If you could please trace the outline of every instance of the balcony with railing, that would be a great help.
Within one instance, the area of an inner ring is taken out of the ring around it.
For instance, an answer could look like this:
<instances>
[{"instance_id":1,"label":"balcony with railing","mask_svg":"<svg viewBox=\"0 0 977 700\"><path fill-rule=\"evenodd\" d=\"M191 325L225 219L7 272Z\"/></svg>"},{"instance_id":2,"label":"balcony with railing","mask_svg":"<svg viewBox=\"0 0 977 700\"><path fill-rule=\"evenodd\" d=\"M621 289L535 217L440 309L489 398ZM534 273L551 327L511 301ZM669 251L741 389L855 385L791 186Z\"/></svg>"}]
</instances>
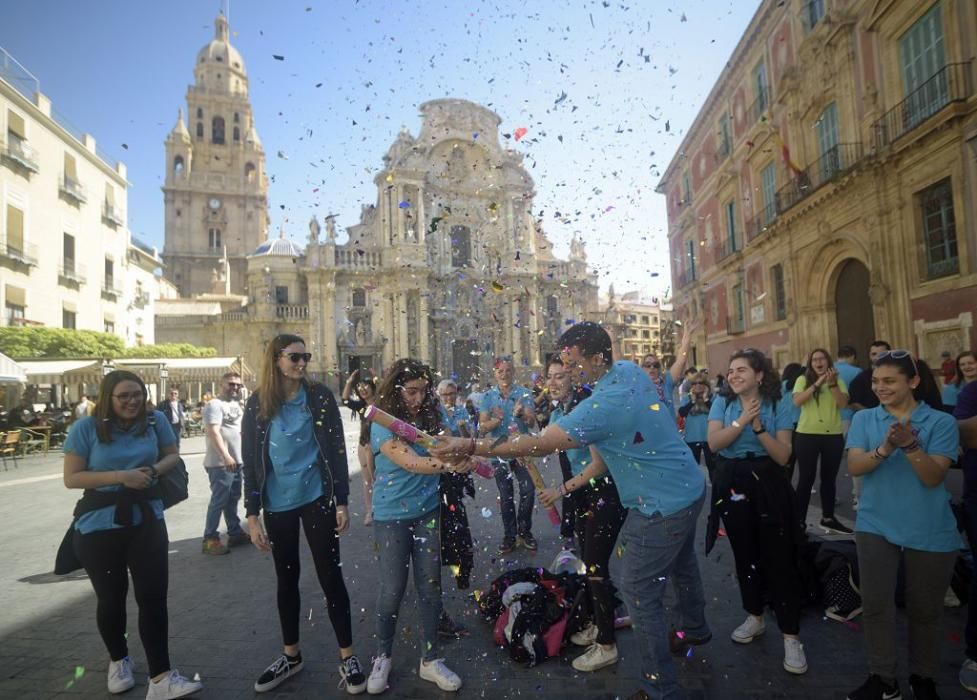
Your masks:
<instances>
[{"instance_id":1,"label":"balcony with railing","mask_svg":"<svg viewBox=\"0 0 977 700\"><path fill-rule=\"evenodd\" d=\"M760 121L769 108L770 104L770 96L769 89L765 88L748 109L747 118L749 124L754 124Z\"/></svg>"},{"instance_id":2,"label":"balcony with railing","mask_svg":"<svg viewBox=\"0 0 977 700\"><path fill-rule=\"evenodd\" d=\"M122 293L120 289L116 284L114 278L107 278L103 280L101 292L102 296L108 300L116 300L120 297Z\"/></svg>"},{"instance_id":3,"label":"balcony with railing","mask_svg":"<svg viewBox=\"0 0 977 700\"><path fill-rule=\"evenodd\" d=\"M37 266L38 262L38 251L36 245L23 243L13 244L6 242L0 242L0 259L17 264L27 266Z\"/></svg>"},{"instance_id":4,"label":"balcony with railing","mask_svg":"<svg viewBox=\"0 0 977 700\"><path fill-rule=\"evenodd\" d=\"M309 309L308 305L300 304L278 304L276 307L276 318L286 320L307 320L309 317Z\"/></svg>"},{"instance_id":5,"label":"balcony with railing","mask_svg":"<svg viewBox=\"0 0 977 700\"><path fill-rule=\"evenodd\" d=\"M738 317L735 316L731 317L727 317L727 333L730 335L735 335L745 333L746 328L745 323L745 317Z\"/></svg>"},{"instance_id":6,"label":"balcony with railing","mask_svg":"<svg viewBox=\"0 0 977 700\"><path fill-rule=\"evenodd\" d=\"M87 197L86 188L81 183L67 175L63 175L59 189L61 194L79 204L83 204L87 202Z\"/></svg>"},{"instance_id":7,"label":"balcony with railing","mask_svg":"<svg viewBox=\"0 0 977 700\"><path fill-rule=\"evenodd\" d=\"M725 237L720 243L716 256L716 263L720 262L730 257L739 252L740 248L737 241L733 238Z\"/></svg>"},{"instance_id":8,"label":"balcony with railing","mask_svg":"<svg viewBox=\"0 0 977 700\"><path fill-rule=\"evenodd\" d=\"M125 219L120 209L107 201L103 202L102 215L103 220L115 226L125 226Z\"/></svg>"},{"instance_id":9,"label":"balcony with railing","mask_svg":"<svg viewBox=\"0 0 977 700\"><path fill-rule=\"evenodd\" d=\"M697 276L695 268L682 270L675 276L673 285L675 289L681 289L688 286L697 279Z\"/></svg>"},{"instance_id":10,"label":"balcony with railing","mask_svg":"<svg viewBox=\"0 0 977 700\"><path fill-rule=\"evenodd\" d=\"M137 287L133 299L133 305L138 308L144 308L150 304L151 300L150 293Z\"/></svg>"},{"instance_id":11,"label":"balcony with railing","mask_svg":"<svg viewBox=\"0 0 977 700\"><path fill-rule=\"evenodd\" d=\"M883 148L914 129L952 103L964 101L973 94L971 62L947 64L873 124L872 129L874 135L876 148Z\"/></svg>"},{"instance_id":12,"label":"balcony with railing","mask_svg":"<svg viewBox=\"0 0 977 700\"><path fill-rule=\"evenodd\" d=\"M39 172L39 165L36 153L26 140L19 138L8 131L8 138L6 143L4 143L0 152L4 161L14 164L28 171L35 173Z\"/></svg>"},{"instance_id":13,"label":"balcony with railing","mask_svg":"<svg viewBox=\"0 0 977 700\"><path fill-rule=\"evenodd\" d=\"M783 213L824 186L847 172L862 159L863 151L861 143L840 143L828 150L818 159L796 174L791 181L775 194L776 212Z\"/></svg>"},{"instance_id":14,"label":"balcony with railing","mask_svg":"<svg viewBox=\"0 0 977 700\"><path fill-rule=\"evenodd\" d=\"M354 268L369 269L382 267L382 253L379 251L363 251L352 249L337 248L335 251L335 266L345 268Z\"/></svg>"},{"instance_id":15,"label":"balcony with railing","mask_svg":"<svg viewBox=\"0 0 977 700\"><path fill-rule=\"evenodd\" d=\"M771 202L752 218L746 222L746 237L747 243L752 243L766 234L776 219L777 215L777 211L775 202Z\"/></svg>"},{"instance_id":16,"label":"balcony with railing","mask_svg":"<svg viewBox=\"0 0 977 700\"><path fill-rule=\"evenodd\" d=\"M70 258L64 258L59 267L59 283L63 285L72 286L78 286L85 283L87 278L84 266L76 262Z\"/></svg>"}]
</instances>

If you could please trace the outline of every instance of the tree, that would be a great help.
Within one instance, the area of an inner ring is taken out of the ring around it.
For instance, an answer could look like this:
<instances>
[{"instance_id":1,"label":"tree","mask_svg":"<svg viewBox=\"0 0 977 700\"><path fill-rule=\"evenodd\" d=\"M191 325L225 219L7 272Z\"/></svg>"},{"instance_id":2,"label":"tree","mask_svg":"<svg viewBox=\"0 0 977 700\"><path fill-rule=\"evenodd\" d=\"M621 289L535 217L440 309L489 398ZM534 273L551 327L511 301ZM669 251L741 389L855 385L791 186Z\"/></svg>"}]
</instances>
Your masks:
<instances>
[{"instance_id":1,"label":"tree","mask_svg":"<svg viewBox=\"0 0 977 700\"><path fill-rule=\"evenodd\" d=\"M175 358L216 357L216 349L209 347L198 347L188 343L174 343L126 348L121 338L113 334L86 330L65 329L41 327L1 327L0 332L0 352L16 359L118 358Z\"/></svg>"}]
</instances>

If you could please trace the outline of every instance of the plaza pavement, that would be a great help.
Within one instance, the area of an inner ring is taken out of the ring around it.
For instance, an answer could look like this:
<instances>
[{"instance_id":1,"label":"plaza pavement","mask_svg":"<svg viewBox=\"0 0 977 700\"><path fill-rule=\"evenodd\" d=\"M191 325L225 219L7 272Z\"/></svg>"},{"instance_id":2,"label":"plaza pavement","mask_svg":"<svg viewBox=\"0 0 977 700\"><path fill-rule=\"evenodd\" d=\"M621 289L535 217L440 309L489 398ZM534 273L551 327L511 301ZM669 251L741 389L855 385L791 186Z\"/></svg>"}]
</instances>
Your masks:
<instances>
[{"instance_id":1,"label":"plaza pavement","mask_svg":"<svg viewBox=\"0 0 977 700\"><path fill-rule=\"evenodd\" d=\"M58 578L49 572L79 492L63 488L59 454L22 459L19 469L0 473L0 508L6 528L0 554L0 699L110 697L105 689L106 654L96 629L94 595L84 574ZM246 545L221 558L201 555L200 540L209 491L202 466L203 438L184 439L183 450L191 476L191 499L166 513L170 537L169 624L173 665L189 677L198 674L206 685L199 697L226 700L255 697L252 687L256 677L281 651L275 600L275 581L271 556ZM705 513L696 536L714 640L677 663L689 699L741 699L748 700L844 698L867 674L859 619L848 625L830 621L814 608L805 610L801 633L811 668L805 676L793 677L781 668L783 645L772 615L767 615L767 634L749 646L732 644L728 633L743 620L728 542L722 538L708 560L701 557ZM620 664L593 674L579 674L569 665L577 649L530 669L511 663L506 652L492 645L490 627L473 614L472 602L456 589L448 571L443 577L447 610L471 629L470 638L446 643L442 649L448 665L460 674L465 684L458 694L443 693L417 677L419 646L415 595L409 585L395 648L389 698L604 698L627 697L638 687L638 660L632 631L619 633ZM355 647L367 667L371 658L376 565L371 529L363 526L362 488L354 458L358 426L343 410L351 459L351 530L342 539L343 569L352 600ZM308 553L304 551L302 645L306 668L301 674L266 695L271 698L340 698L335 643ZM478 549L473 588L483 588L508 566L548 566L559 549L558 535L537 507L534 523L540 547L534 556L521 549L503 561L493 555L501 532L495 483L476 478L479 493L468 509ZM955 680L961 656L965 608L946 610L943 661L938 681L943 699L967 697ZM129 594L129 637L131 654L137 665L137 686L122 697L145 696L145 659L137 633L137 609ZM851 523L850 478L839 476L840 516ZM812 497L810 523L820 517L817 494ZM904 658L901 662L901 684L908 696ZM543 468L550 481L558 477L553 464ZM905 649L904 620L900 614L901 649Z\"/></svg>"}]
</instances>

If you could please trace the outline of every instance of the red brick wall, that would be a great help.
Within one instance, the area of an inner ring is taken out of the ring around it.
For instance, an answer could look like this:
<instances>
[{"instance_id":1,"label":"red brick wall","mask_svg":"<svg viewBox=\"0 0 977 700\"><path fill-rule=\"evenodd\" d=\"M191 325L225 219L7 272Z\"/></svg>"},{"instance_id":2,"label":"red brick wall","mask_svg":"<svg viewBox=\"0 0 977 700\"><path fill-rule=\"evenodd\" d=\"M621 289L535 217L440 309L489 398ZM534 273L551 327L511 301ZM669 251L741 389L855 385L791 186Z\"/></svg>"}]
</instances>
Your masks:
<instances>
[{"instance_id":1,"label":"red brick wall","mask_svg":"<svg viewBox=\"0 0 977 700\"><path fill-rule=\"evenodd\" d=\"M977 286L970 286L959 289L930 295L911 301L911 307L912 319L929 322L954 319L960 314L968 311L977 315ZM972 327L970 342L971 348L977 349L977 332Z\"/></svg>"}]
</instances>

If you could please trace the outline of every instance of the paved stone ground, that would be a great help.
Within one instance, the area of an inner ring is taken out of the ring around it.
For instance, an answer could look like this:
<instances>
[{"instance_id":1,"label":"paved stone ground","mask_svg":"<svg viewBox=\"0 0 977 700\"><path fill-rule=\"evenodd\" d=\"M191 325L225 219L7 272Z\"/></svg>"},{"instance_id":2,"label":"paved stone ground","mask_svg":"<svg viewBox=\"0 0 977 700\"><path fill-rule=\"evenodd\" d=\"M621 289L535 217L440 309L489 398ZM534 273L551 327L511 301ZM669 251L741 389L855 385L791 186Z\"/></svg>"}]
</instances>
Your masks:
<instances>
[{"instance_id":1,"label":"paved stone ground","mask_svg":"<svg viewBox=\"0 0 977 700\"><path fill-rule=\"evenodd\" d=\"M23 460L19 469L0 474L0 509L7 525L0 560L0 698L105 697L106 655L94 623L95 598L85 575L62 578L48 573L78 494L62 487L60 457L52 455ZM198 551L209 491L202 469L203 438L185 439L183 449L191 474L191 498L166 514L170 537L170 623L171 655L174 665L187 675L199 674L206 684L201 697L225 700L254 697L253 680L280 651L280 635L275 604L275 580L270 556L245 546L224 557L205 557ZM747 647L731 643L727 635L743 619L728 543L723 540L701 564L714 640L679 663L682 682L690 699L844 698L867 674L859 624L844 625L825 619L817 609L806 610L801 626L811 671L803 677L793 677L782 670L782 644L772 616L768 616L768 634ZM465 685L455 698L625 698L637 688L638 667L632 632L619 634L620 664L592 675L577 674L570 665L575 649L532 669L512 665L503 651L493 646L489 627L472 614L472 606L445 571L446 607L473 631L468 639L448 643L443 650L448 664L462 676ZM307 554L302 583L304 606L302 633L306 670L269 695L273 698L338 698L335 641ZM372 652L375 559L371 530L363 526L361 480L353 476L351 506L355 526L342 540L344 569L353 604L356 648L367 664ZM501 531L494 483L478 479L479 493L470 510L474 535L479 542L474 588L483 587L508 566L549 565L559 548L558 536L541 512L535 518L540 553L531 556L523 550L502 562L492 555ZM453 697L417 677L418 646L415 596L409 587L394 653L392 687L385 695L392 698ZM964 609L950 610L946 614L943 663L938 680L943 699L967 696L955 681L961 655ZM127 695L140 698L145 691L145 660L136 630L137 610L130 594L130 643L139 685ZM849 503L850 478L839 477L840 499ZM353 454L358 424L347 423L347 440ZM816 494L812 499L811 523L820 517ZM851 508L842 504L838 515L852 521ZM905 628L899 630L905 649Z\"/></svg>"}]
</instances>

